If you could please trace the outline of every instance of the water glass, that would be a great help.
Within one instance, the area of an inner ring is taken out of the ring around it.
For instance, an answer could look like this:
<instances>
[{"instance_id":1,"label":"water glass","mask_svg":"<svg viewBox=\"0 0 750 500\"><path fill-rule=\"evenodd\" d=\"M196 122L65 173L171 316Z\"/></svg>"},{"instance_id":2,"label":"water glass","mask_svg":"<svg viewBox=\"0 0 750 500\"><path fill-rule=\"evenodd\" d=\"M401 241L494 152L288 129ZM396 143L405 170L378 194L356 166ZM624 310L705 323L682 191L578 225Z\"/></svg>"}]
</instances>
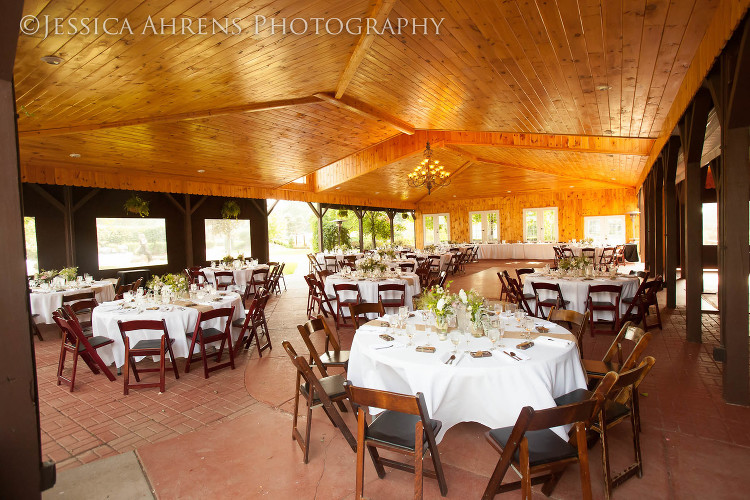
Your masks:
<instances>
[{"instance_id":1,"label":"water glass","mask_svg":"<svg viewBox=\"0 0 750 500\"><path fill-rule=\"evenodd\" d=\"M426 342L426 346L431 346L430 339L432 332L432 326L428 325L426 325L425 328Z\"/></svg>"},{"instance_id":2,"label":"water glass","mask_svg":"<svg viewBox=\"0 0 750 500\"><path fill-rule=\"evenodd\" d=\"M491 350L495 350L496 344L500 337L500 333L499 329L495 328L490 328L487 333L492 346Z\"/></svg>"},{"instance_id":3,"label":"water glass","mask_svg":"<svg viewBox=\"0 0 750 500\"><path fill-rule=\"evenodd\" d=\"M531 337L531 331L532 329L533 331L535 322L533 317L528 316L524 319L523 324L525 332L525 337L523 338L530 339Z\"/></svg>"},{"instance_id":4,"label":"water glass","mask_svg":"<svg viewBox=\"0 0 750 500\"><path fill-rule=\"evenodd\" d=\"M413 344L412 340L415 334L415 332L416 328L414 324L407 324L406 327L406 334L409 340L407 346L412 346Z\"/></svg>"},{"instance_id":5,"label":"water glass","mask_svg":"<svg viewBox=\"0 0 750 500\"><path fill-rule=\"evenodd\" d=\"M452 330L449 334L449 339L454 346L453 354L455 355L458 351L458 346L460 342L461 338L461 333L457 330Z\"/></svg>"}]
</instances>

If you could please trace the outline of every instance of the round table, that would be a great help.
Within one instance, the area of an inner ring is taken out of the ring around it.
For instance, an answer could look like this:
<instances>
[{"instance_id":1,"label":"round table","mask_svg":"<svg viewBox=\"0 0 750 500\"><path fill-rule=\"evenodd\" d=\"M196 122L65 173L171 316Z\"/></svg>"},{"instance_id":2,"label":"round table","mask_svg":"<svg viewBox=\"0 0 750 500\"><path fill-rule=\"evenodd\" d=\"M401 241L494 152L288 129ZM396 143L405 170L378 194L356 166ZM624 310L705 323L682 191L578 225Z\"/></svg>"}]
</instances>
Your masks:
<instances>
[{"instance_id":1,"label":"round table","mask_svg":"<svg viewBox=\"0 0 750 500\"><path fill-rule=\"evenodd\" d=\"M416 331L413 347L406 347L407 336L395 334L394 347L384 347L389 344L378 336L382 333L394 334L394 329L375 326L380 321L373 321L357 330L352 344L347 374L353 385L411 395L423 392L430 417L443 421L443 426L436 439L440 441L447 430L461 422L477 422L491 428L513 426L522 408L528 406L538 409L555 407L554 399L573 390L586 387L586 379L573 336L561 326L538 319L535 324L550 327L549 339L533 333L534 346L524 351L514 348L522 341L520 329L514 319L510 319L511 327L501 343L506 346L504 350L527 356L528 360L518 361L505 354L498 347L489 358L473 358L464 351L487 350L492 346L487 337L475 338L469 335L468 347L463 339L459 347L459 359L451 365L444 364L454 346L448 341L438 341L435 334L431 334L431 344L437 348L435 353L416 352L415 346L426 344L425 331ZM420 323L422 318L418 314L408 322ZM565 429L555 429L566 440Z\"/></svg>"},{"instance_id":2,"label":"round table","mask_svg":"<svg viewBox=\"0 0 750 500\"><path fill-rule=\"evenodd\" d=\"M98 281L79 288L72 286L63 290L45 290L34 288L30 294L30 306L32 314L39 314L38 322L48 324L54 324L52 313L63 305L63 296L94 291L97 302L101 303L113 300L115 295L114 285L108 281Z\"/></svg>"},{"instance_id":3,"label":"round table","mask_svg":"<svg viewBox=\"0 0 750 500\"><path fill-rule=\"evenodd\" d=\"M345 254L335 253L316 253L316 259L319 264L325 268L326 265L325 256L335 256L338 264L341 265L344 261L344 257L349 257L354 256L356 260L363 258L364 254L362 253L351 253Z\"/></svg>"},{"instance_id":4,"label":"round table","mask_svg":"<svg viewBox=\"0 0 750 500\"><path fill-rule=\"evenodd\" d=\"M122 300L105 303L94 308L92 315L93 335L102 336L115 340L113 343L96 350L106 365L114 363L119 369L124 363L124 345L117 322L137 320L166 320L167 328L170 338L174 339L173 350L175 357L180 358L188 357L189 343L186 332L194 330L199 311L222 308L235 307L233 320L244 318L245 314L240 294L232 292L220 292L214 300L208 297L202 301L179 300L176 304L162 305L154 310L145 309L140 313L133 302L129 303L125 307ZM160 338L159 331L133 331L128 334L133 345L140 340ZM223 328L223 320L215 319L206 322L204 326L214 328ZM186 307L177 304L193 302L196 306ZM238 335L240 331L233 331L233 341ZM197 344L194 352L199 352Z\"/></svg>"},{"instance_id":5,"label":"round table","mask_svg":"<svg viewBox=\"0 0 750 500\"><path fill-rule=\"evenodd\" d=\"M207 267L200 270L205 274L207 280L215 285L216 285L215 278L215 272L232 271L236 285L240 290L244 290L245 286L250 279L253 271L257 269L269 270L269 266L265 264L259 264L261 265L244 267L239 269L228 269Z\"/></svg>"},{"instance_id":6,"label":"round table","mask_svg":"<svg viewBox=\"0 0 750 500\"><path fill-rule=\"evenodd\" d=\"M377 279L372 278L364 279L354 279L335 274L328 276L325 281L325 292L330 295L335 295L335 291L333 285L347 283L347 284L356 283L359 288L362 300L369 303L378 303L378 284L405 284L405 305L411 310L413 309L412 302L412 297L420 293L421 289L418 275L411 273L402 273L401 277L397 278ZM383 298L388 299L398 298L398 292L393 291L383 292ZM353 298L353 292L342 292L342 298ZM344 316L348 317L348 311L345 311Z\"/></svg>"},{"instance_id":7,"label":"round table","mask_svg":"<svg viewBox=\"0 0 750 500\"><path fill-rule=\"evenodd\" d=\"M620 298L620 314L625 313L629 304L622 303L622 298L634 296L640 283L638 278L634 276L619 276L614 279L608 277L590 278L558 277L545 276L541 274L533 273L524 276L524 293L533 293L532 282L559 283L564 299L570 301L566 309L573 310L584 314L587 306L588 291L589 285L611 285L622 286L622 292ZM598 311L594 319L611 319L611 313L604 311ZM554 298L554 292L540 291L541 299ZM599 294L600 300L614 300L614 294Z\"/></svg>"}]
</instances>

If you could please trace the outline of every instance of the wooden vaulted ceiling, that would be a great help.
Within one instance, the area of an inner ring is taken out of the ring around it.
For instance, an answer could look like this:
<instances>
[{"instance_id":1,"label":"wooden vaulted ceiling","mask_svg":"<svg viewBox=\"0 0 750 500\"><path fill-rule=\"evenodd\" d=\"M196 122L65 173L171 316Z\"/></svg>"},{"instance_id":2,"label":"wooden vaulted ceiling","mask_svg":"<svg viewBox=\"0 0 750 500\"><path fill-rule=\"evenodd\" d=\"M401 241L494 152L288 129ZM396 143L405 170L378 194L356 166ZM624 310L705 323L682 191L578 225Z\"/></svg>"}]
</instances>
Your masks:
<instances>
[{"instance_id":1,"label":"wooden vaulted ceiling","mask_svg":"<svg viewBox=\"0 0 750 500\"><path fill-rule=\"evenodd\" d=\"M291 0L267 1L207 0L156 0L121 2L110 0L26 0L24 15L55 18L127 18L134 35L22 35L19 40L15 71L22 172L27 181L129 188L241 195L268 197L411 207L425 197L425 190L407 187L405 180L428 140L454 178L450 186L433 192L433 199L452 199L537 190L587 189L636 186L657 138L664 134L668 116L711 21L724 0L534 0L511 2L476 0ZM271 18L390 18L444 18L439 34L363 35L270 34L267 28L258 35L140 35L147 18L238 18L249 32L257 14ZM64 60L58 67L45 64L39 58L55 54ZM287 184L306 176L305 185Z\"/></svg>"}]
</instances>

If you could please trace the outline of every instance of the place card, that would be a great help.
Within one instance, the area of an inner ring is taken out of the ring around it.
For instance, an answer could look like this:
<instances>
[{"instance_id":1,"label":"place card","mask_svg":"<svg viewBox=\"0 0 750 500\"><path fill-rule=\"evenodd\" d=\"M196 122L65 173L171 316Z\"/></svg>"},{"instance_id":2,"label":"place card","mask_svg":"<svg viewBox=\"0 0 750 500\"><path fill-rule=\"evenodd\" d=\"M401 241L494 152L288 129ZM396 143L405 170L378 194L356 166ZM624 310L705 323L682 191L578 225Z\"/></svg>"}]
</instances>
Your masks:
<instances>
[{"instance_id":1,"label":"place card","mask_svg":"<svg viewBox=\"0 0 750 500\"><path fill-rule=\"evenodd\" d=\"M387 334L382 334L378 336L384 340L389 342L394 340L396 339L392 336Z\"/></svg>"},{"instance_id":2,"label":"place card","mask_svg":"<svg viewBox=\"0 0 750 500\"><path fill-rule=\"evenodd\" d=\"M433 346L417 346L416 349L417 352L431 353L435 353L437 349Z\"/></svg>"},{"instance_id":3,"label":"place card","mask_svg":"<svg viewBox=\"0 0 750 500\"><path fill-rule=\"evenodd\" d=\"M471 357L475 358L479 358L492 357L492 352L479 350L480 351L471 351L470 353Z\"/></svg>"}]
</instances>

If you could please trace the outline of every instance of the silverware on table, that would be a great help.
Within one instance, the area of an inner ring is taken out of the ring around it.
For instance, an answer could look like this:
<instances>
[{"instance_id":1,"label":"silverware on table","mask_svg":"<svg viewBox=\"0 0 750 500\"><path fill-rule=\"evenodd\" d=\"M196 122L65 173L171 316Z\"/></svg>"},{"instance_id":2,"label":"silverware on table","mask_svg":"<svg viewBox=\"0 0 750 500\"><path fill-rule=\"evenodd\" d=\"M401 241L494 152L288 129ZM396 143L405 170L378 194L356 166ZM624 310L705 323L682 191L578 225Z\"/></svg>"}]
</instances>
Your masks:
<instances>
[{"instance_id":1,"label":"silverware on table","mask_svg":"<svg viewBox=\"0 0 750 500\"><path fill-rule=\"evenodd\" d=\"M452 354L449 359L444 363L447 364L453 364L451 363L455 360L455 356L456 355Z\"/></svg>"}]
</instances>

